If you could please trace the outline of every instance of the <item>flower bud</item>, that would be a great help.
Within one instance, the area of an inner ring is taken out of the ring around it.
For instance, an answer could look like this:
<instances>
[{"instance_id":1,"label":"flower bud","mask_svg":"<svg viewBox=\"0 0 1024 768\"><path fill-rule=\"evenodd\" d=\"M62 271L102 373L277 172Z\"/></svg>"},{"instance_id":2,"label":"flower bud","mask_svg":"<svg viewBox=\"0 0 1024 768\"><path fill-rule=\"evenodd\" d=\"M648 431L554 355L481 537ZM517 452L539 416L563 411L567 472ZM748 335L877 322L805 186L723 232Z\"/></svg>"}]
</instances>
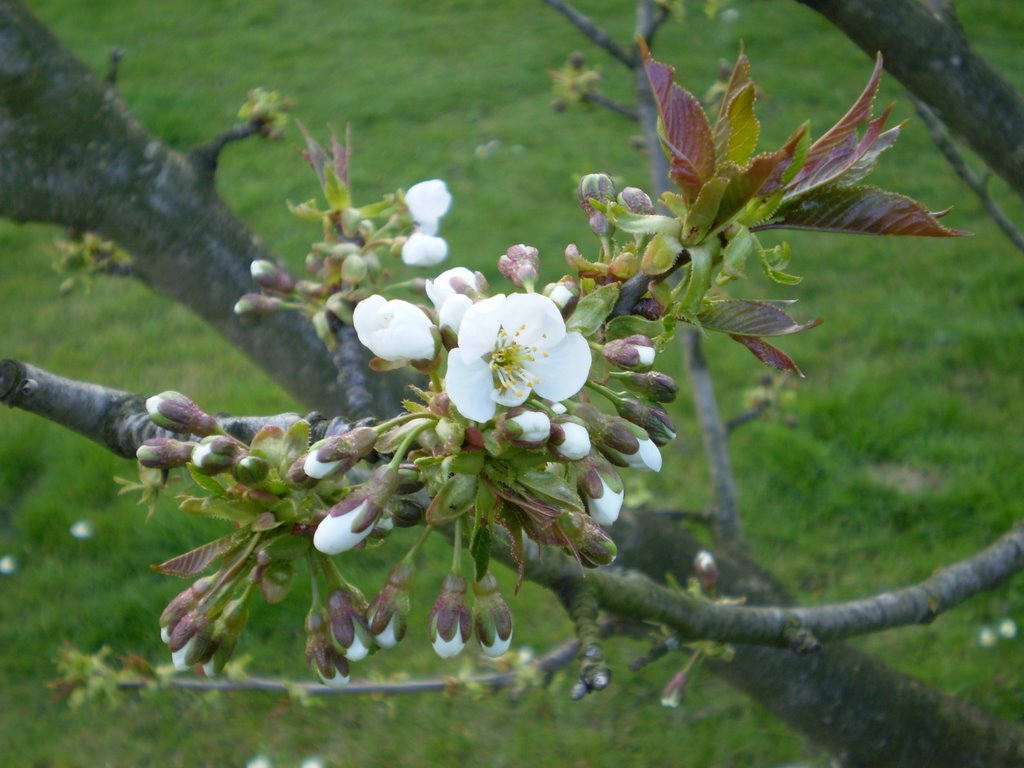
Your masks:
<instances>
[{"instance_id":1,"label":"flower bud","mask_svg":"<svg viewBox=\"0 0 1024 768\"><path fill-rule=\"evenodd\" d=\"M517 408L498 417L495 430L499 437L507 440L513 444L522 447L538 447L544 444L551 434L551 423L549 417L541 412Z\"/></svg>"},{"instance_id":2,"label":"flower bud","mask_svg":"<svg viewBox=\"0 0 1024 768\"><path fill-rule=\"evenodd\" d=\"M445 481L432 500L426 512L426 521L432 525L442 525L452 521L465 514L475 505L479 477L475 475L455 473Z\"/></svg>"},{"instance_id":3,"label":"flower bud","mask_svg":"<svg viewBox=\"0 0 1024 768\"><path fill-rule=\"evenodd\" d=\"M377 469L366 483L353 490L350 495L330 509L327 515L318 525L314 535L314 547L325 554L335 554L352 549L371 534L385 504L398 488L398 471L386 465Z\"/></svg>"},{"instance_id":4,"label":"flower bud","mask_svg":"<svg viewBox=\"0 0 1024 768\"><path fill-rule=\"evenodd\" d=\"M390 571L386 584L373 600L367 611L367 625L377 645L382 648L393 648L405 635L407 628L407 620L410 608L410 597L409 592L414 571L411 564L401 562Z\"/></svg>"},{"instance_id":5,"label":"flower bud","mask_svg":"<svg viewBox=\"0 0 1024 768\"><path fill-rule=\"evenodd\" d=\"M303 472L309 477L319 480L333 474L345 474L361 459L370 453L377 439L377 432L372 427L357 427L339 435L331 436L315 443L303 459Z\"/></svg>"},{"instance_id":6,"label":"flower bud","mask_svg":"<svg viewBox=\"0 0 1024 768\"><path fill-rule=\"evenodd\" d=\"M288 273L272 261L266 260L255 260L250 265L250 271L254 280L262 289L285 294L290 293L294 288L294 281Z\"/></svg>"},{"instance_id":7,"label":"flower bud","mask_svg":"<svg viewBox=\"0 0 1024 768\"><path fill-rule=\"evenodd\" d=\"M626 398L616 403L619 415L645 430L653 442L658 446L664 446L676 437L676 427L665 410L659 407L647 405L631 398Z\"/></svg>"},{"instance_id":8,"label":"flower bud","mask_svg":"<svg viewBox=\"0 0 1024 768\"><path fill-rule=\"evenodd\" d=\"M563 317L568 317L574 310L579 301L580 291L578 283L570 277L565 277L558 282L548 284L543 290L543 294L552 300L558 307Z\"/></svg>"},{"instance_id":9,"label":"flower bud","mask_svg":"<svg viewBox=\"0 0 1024 768\"><path fill-rule=\"evenodd\" d=\"M185 442L167 438L153 438L143 442L136 451L136 455L140 464L145 467L159 469L170 469L184 466L190 459L195 443Z\"/></svg>"},{"instance_id":10,"label":"flower bud","mask_svg":"<svg viewBox=\"0 0 1024 768\"><path fill-rule=\"evenodd\" d=\"M161 638L164 643L169 643L171 634L178 622L186 615L197 608L200 601L214 584L215 576L208 576L199 579L186 589L173 598L161 615L159 622L161 629Z\"/></svg>"},{"instance_id":11,"label":"flower bud","mask_svg":"<svg viewBox=\"0 0 1024 768\"><path fill-rule=\"evenodd\" d=\"M572 539L576 554L584 567L594 568L611 564L617 556L617 548L610 536L595 522L590 517L581 515L578 518L578 529Z\"/></svg>"},{"instance_id":12,"label":"flower bud","mask_svg":"<svg viewBox=\"0 0 1024 768\"><path fill-rule=\"evenodd\" d=\"M609 526L616 521L620 513L624 497L624 486L620 476L608 461L601 457L593 456L582 462L583 466L578 478L579 491L592 519L600 525Z\"/></svg>"},{"instance_id":13,"label":"flower bud","mask_svg":"<svg viewBox=\"0 0 1024 768\"><path fill-rule=\"evenodd\" d=\"M597 173L583 176L578 187L578 199L588 217L592 217L596 211L590 201L594 199L603 202L615 199L616 193L614 182L608 175Z\"/></svg>"},{"instance_id":14,"label":"flower bud","mask_svg":"<svg viewBox=\"0 0 1024 768\"><path fill-rule=\"evenodd\" d=\"M641 335L633 335L628 337L607 342L602 348L602 355L611 363L619 367L634 371L645 371L650 369L654 362L655 354L653 343L649 338Z\"/></svg>"},{"instance_id":15,"label":"flower bud","mask_svg":"<svg viewBox=\"0 0 1024 768\"><path fill-rule=\"evenodd\" d=\"M559 458L571 461L583 459L590 454L592 446L589 432L581 420L570 417L562 417L552 424L549 444L554 454Z\"/></svg>"},{"instance_id":16,"label":"flower bud","mask_svg":"<svg viewBox=\"0 0 1024 768\"><path fill-rule=\"evenodd\" d=\"M240 483L250 486L257 485L267 478L269 474L270 467L267 461L257 456L249 455L239 460L232 469L232 476Z\"/></svg>"},{"instance_id":17,"label":"flower bud","mask_svg":"<svg viewBox=\"0 0 1024 768\"><path fill-rule=\"evenodd\" d=\"M719 574L715 559L711 553L702 549L696 555L694 559L694 568L695 574L704 591L709 594L713 594L716 586Z\"/></svg>"},{"instance_id":18,"label":"flower bud","mask_svg":"<svg viewBox=\"0 0 1024 768\"><path fill-rule=\"evenodd\" d=\"M153 422L159 426L174 432L191 433L200 436L207 436L219 432L219 427L215 419L203 411L189 398L183 394L172 391L166 391L146 399L146 408Z\"/></svg>"},{"instance_id":19,"label":"flower bud","mask_svg":"<svg viewBox=\"0 0 1024 768\"><path fill-rule=\"evenodd\" d=\"M662 403L670 403L675 400L678 392L678 385L672 377L656 371L649 371L645 373L624 373L618 380L631 389L654 401Z\"/></svg>"},{"instance_id":20,"label":"flower bud","mask_svg":"<svg viewBox=\"0 0 1024 768\"><path fill-rule=\"evenodd\" d=\"M488 656L495 658L504 654L510 646L513 632L512 616L508 606L498 590L498 583L493 574L487 572L482 579L474 584L474 602L472 612L474 630L482 651Z\"/></svg>"},{"instance_id":21,"label":"flower bud","mask_svg":"<svg viewBox=\"0 0 1024 768\"><path fill-rule=\"evenodd\" d=\"M467 586L465 578L458 574L450 572L445 576L440 593L428 616L429 635L434 649L438 656L446 659L458 655L463 649L470 635L472 620L466 598Z\"/></svg>"},{"instance_id":22,"label":"flower bud","mask_svg":"<svg viewBox=\"0 0 1024 768\"><path fill-rule=\"evenodd\" d=\"M401 257L404 264L411 266L424 267L438 265L448 256L448 244L443 238L427 234L421 231L415 231L407 238L401 249Z\"/></svg>"},{"instance_id":23,"label":"flower bud","mask_svg":"<svg viewBox=\"0 0 1024 768\"><path fill-rule=\"evenodd\" d=\"M399 528L409 528L419 525L424 519L425 511L422 505L410 499L393 499L388 502L387 509L389 515L395 526Z\"/></svg>"},{"instance_id":24,"label":"flower bud","mask_svg":"<svg viewBox=\"0 0 1024 768\"><path fill-rule=\"evenodd\" d=\"M213 627L213 640L217 646L210 659L204 663L204 672L209 676L219 674L230 659L242 631L247 622L249 613L248 604L248 594L243 595L230 601L216 620Z\"/></svg>"},{"instance_id":25,"label":"flower bud","mask_svg":"<svg viewBox=\"0 0 1024 768\"><path fill-rule=\"evenodd\" d=\"M498 264L499 272L517 286L532 286L538 275L539 265L539 253L537 248L523 244L518 244L507 249L506 254L499 257Z\"/></svg>"},{"instance_id":26,"label":"flower bud","mask_svg":"<svg viewBox=\"0 0 1024 768\"><path fill-rule=\"evenodd\" d=\"M335 642L349 661L358 661L364 658L369 652L373 639L364 617L367 602L359 595L340 588L331 592L327 601L327 614L329 619L331 633Z\"/></svg>"},{"instance_id":27,"label":"flower bud","mask_svg":"<svg viewBox=\"0 0 1024 768\"><path fill-rule=\"evenodd\" d=\"M350 680L348 661L333 644L328 632L329 625L327 615L323 608L310 609L305 622L307 660L324 684L333 687L344 687Z\"/></svg>"},{"instance_id":28,"label":"flower bud","mask_svg":"<svg viewBox=\"0 0 1024 768\"><path fill-rule=\"evenodd\" d=\"M221 435L214 435L203 438L193 451L191 457L191 463L200 473L212 476L231 469L242 456L242 447L234 439Z\"/></svg>"},{"instance_id":29,"label":"flower bud","mask_svg":"<svg viewBox=\"0 0 1024 768\"><path fill-rule=\"evenodd\" d=\"M440 220L448 211L453 200L445 182L439 179L432 179L412 185L406 192L404 197L410 216L419 228L429 235L436 234Z\"/></svg>"},{"instance_id":30,"label":"flower bud","mask_svg":"<svg viewBox=\"0 0 1024 768\"><path fill-rule=\"evenodd\" d=\"M620 203L632 213L643 215L650 215L655 213L655 209L650 197L641 189L634 187L627 187L622 190L618 197Z\"/></svg>"},{"instance_id":31,"label":"flower bud","mask_svg":"<svg viewBox=\"0 0 1024 768\"><path fill-rule=\"evenodd\" d=\"M242 296L235 304L233 310L236 315L243 316L259 316L273 314L284 308L285 304L280 298L253 293L249 293Z\"/></svg>"}]
</instances>

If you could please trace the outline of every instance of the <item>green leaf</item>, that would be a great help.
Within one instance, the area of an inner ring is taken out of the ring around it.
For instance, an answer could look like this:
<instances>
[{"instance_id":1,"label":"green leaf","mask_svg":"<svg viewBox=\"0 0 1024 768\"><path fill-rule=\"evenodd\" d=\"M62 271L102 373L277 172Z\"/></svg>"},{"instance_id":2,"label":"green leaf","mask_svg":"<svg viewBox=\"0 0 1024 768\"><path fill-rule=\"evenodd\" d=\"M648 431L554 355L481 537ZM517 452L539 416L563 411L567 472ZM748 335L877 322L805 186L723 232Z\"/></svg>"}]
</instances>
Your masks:
<instances>
[{"instance_id":1,"label":"green leaf","mask_svg":"<svg viewBox=\"0 0 1024 768\"><path fill-rule=\"evenodd\" d=\"M721 285L731 279L737 279L743 277L747 257L756 250L757 238L745 227L738 227L736 231L727 244L723 254L723 260L721 270L716 282Z\"/></svg>"},{"instance_id":2,"label":"green leaf","mask_svg":"<svg viewBox=\"0 0 1024 768\"><path fill-rule=\"evenodd\" d=\"M632 315L625 315L614 318L605 326L605 341L610 341L638 334L653 338L664 332L664 323L661 319L651 320Z\"/></svg>"},{"instance_id":3,"label":"green leaf","mask_svg":"<svg viewBox=\"0 0 1024 768\"><path fill-rule=\"evenodd\" d=\"M533 494L551 502L562 510L568 509L583 513L584 508L577 492L567 484L561 476L547 471L529 471L518 474L518 480L519 484Z\"/></svg>"},{"instance_id":4,"label":"green leaf","mask_svg":"<svg viewBox=\"0 0 1024 768\"><path fill-rule=\"evenodd\" d=\"M928 212L921 204L908 197L871 187L831 187L817 190L783 203L768 223L751 228L755 230L785 228L867 234L946 237L967 235L962 231L948 228L939 223L938 217L945 214Z\"/></svg>"},{"instance_id":5,"label":"green leaf","mask_svg":"<svg viewBox=\"0 0 1024 768\"><path fill-rule=\"evenodd\" d=\"M234 532L175 557L160 564L151 566L152 570L164 574L185 577L190 577L204 570L214 561L240 544L248 534Z\"/></svg>"},{"instance_id":6,"label":"green leaf","mask_svg":"<svg viewBox=\"0 0 1024 768\"><path fill-rule=\"evenodd\" d=\"M820 324L821 319L799 324L781 308L782 302L757 301L742 299L726 299L705 304L698 314L698 320L703 327L732 334L751 336L774 336L787 335L803 331Z\"/></svg>"},{"instance_id":7,"label":"green leaf","mask_svg":"<svg viewBox=\"0 0 1024 768\"><path fill-rule=\"evenodd\" d=\"M225 487L223 483L215 476L211 476L203 474L196 469L193 464L187 464L186 466L194 482L203 489L219 495L224 493Z\"/></svg>"},{"instance_id":8,"label":"green leaf","mask_svg":"<svg viewBox=\"0 0 1024 768\"><path fill-rule=\"evenodd\" d=\"M752 82L750 75L750 64L741 44L741 49L722 98L715 124L714 137L716 156L719 164L726 162L730 159L729 152L735 127L733 117L730 113L737 98L744 92L749 90L753 94ZM740 165L744 164L747 160L741 160Z\"/></svg>"},{"instance_id":9,"label":"green leaf","mask_svg":"<svg viewBox=\"0 0 1024 768\"><path fill-rule=\"evenodd\" d=\"M679 234L680 224L676 218L657 214L637 214L630 211L622 205L616 202L611 202L602 209L617 228L629 234L637 235L653 235L658 233Z\"/></svg>"},{"instance_id":10,"label":"green leaf","mask_svg":"<svg viewBox=\"0 0 1024 768\"><path fill-rule=\"evenodd\" d=\"M488 571L493 535L493 527L490 516L493 511L493 494L491 498L491 503L489 507L481 507L478 494L476 521L470 540L469 548L474 564L474 573L476 581L480 581ZM484 488L485 484L481 483L479 487Z\"/></svg>"},{"instance_id":11,"label":"green leaf","mask_svg":"<svg viewBox=\"0 0 1024 768\"><path fill-rule=\"evenodd\" d=\"M443 485L432 501L426 512L426 521L431 525L441 525L451 522L465 514L472 508L476 500L477 490L477 477L473 475L453 474Z\"/></svg>"},{"instance_id":12,"label":"green leaf","mask_svg":"<svg viewBox=\"0 0 1024 768\"><path fill-rule=\"evenodd\" d=\"M566 324L568 331L577 331L586 336L594 334L607 317L615 305L619 295L620 287L618 283L612 283L602 287L582 298Z\"/></svg>"},{"instance_id":13,"label":"green leaf","mask_svg":"<svg viewBox=\"0 0 1024 768\"><path fill-rule=\"evenodd\" d=\"M730 103L728 113L728 121L731 129L724 161L744 165L749 161L756 148L759 137L760 125L754 114L755 89L752 82L742 89Z\"/></svg>"},{"instance_id":14,"label":"green leaf","mask_svg":"<svg viewBox=\"0 0 1024 768\"><path fill-rule=\"evenodd\" d=\"M686 218L682 236L685 244L696 244L703 240L708 231L716 220L723 195L730 183L730 178L723 176L715 176L707 181L702 187Z\"/></svg>"},{"instance_id":15,"label":"green leaf","mask_svg":"<svg viewBox=\"0 0 1024 768\"><path fill-rule=\"evenodd\" d=\"M665 273L672 269L683 250L682 244L676 237L665 234L659 234L651 238L644 251L641 261L641 270L646 276L655 277Z\"/></svg>"},{"instance_id":16,"label":"green leaf","mask_svg":"<svg viewBox=\"0 0 1024 768\"><path fill-rule=\"evenodd\" d=\"M766 276L774 282L785 285L795 285L803 281L801 277L787 273L783 271L789 263L791 254L790 247L787 242L783 242L770 249L759 248L761 264Z\"/></svg>"},{"instance_id":17,"label":"green leaf","mask_svg":"<svg viewBox=\"0 0 1024 768\"><path fill-rule=\"evenodd\" d=\"M711 269L713 260L711 250L708 246L715 241L709 241L708 245L694 247L689 249L691 260L690 267L685 280L680 286L682 296L677 303L675 314L677 318L696 323L696 314L700 307L704 297L710 287L711 275Z\"/></svg>"},{"instance_id":18,"label":"green leaf","mask_svg":"<svg viewBox=\"0 0 1024 768\"><path fill-rule=\"evenodd\" d=\"M333 166L328 164L324 169L324 184L323 189L325 197L332 211L343 211L351 205L351 196L348 187L339 178Z\"/></svg>"},{"instance_id":19,"label":"green leaf","mask_svg":"<svg viewBox=\"0 0 1024 768\"><path fill-rule=\"evenodd\" d=\"M274 561L264 570L259 580L259 586L267 603L274 604L282 602L287 596L294 582L296 570L291 561Z\"/></svg>"}]
</instances>

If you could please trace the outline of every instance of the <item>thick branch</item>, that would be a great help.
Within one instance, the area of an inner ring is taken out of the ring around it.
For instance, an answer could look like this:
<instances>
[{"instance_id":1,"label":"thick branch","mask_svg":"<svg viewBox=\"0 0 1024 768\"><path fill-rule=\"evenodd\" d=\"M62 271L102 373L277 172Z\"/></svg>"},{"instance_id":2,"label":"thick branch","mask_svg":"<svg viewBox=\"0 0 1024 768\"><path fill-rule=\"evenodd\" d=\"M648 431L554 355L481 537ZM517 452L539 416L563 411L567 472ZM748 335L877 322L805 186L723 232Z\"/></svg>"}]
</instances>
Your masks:
<instances>
[{"instance_id":1,"label":"thick branch","mask_svg":"<svg viewBox=\"0 0 1024 768\"><path fill-rule=\"evenodd\" d=\"M137 274L145 284L192 309L304 404L332 414L346 412L346 394L329 354L308 323L296 313L282 313L258 319L236 317L231 308L240 296L254 288L248 268L251 260L273 258L264 245L220 200L208 171L150 137L125 108L114 89L101 82L17 2L0 2L0 214L16 220L50 223L101 234L132 253ZM386 414L400 398L387 381L373 387L377 412Z\"/></svg>"},{"instance_id":2,"label":"thick branch","mask_svg":"<svg viewBox=\"0 0 1024 768\"><path fill-rule=\"evenodd\" d=\"M996 173L1002 177L1018 195L1024 197L1024 99L1008 82L974 51L953 16L952 3L944 3L941 8L918 0L798 0L803 4L822 14L872 57L879 51L883 54L886 69L918 99L922 101Z\"/></svg>"}]
</instances>

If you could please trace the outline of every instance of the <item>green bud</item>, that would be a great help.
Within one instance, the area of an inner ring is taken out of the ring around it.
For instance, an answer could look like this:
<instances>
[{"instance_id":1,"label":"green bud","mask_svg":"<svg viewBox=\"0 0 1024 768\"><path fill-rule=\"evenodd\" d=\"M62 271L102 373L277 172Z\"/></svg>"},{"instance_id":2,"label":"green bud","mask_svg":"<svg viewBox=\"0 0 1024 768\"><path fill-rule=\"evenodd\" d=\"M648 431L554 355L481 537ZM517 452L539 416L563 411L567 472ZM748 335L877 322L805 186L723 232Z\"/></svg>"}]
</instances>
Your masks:
<instances>
[{"instance_id":1,"label":"green bud","mask_svg":"<svg viewBox=\"0 0 1024 768\"><path fill-rule=\"evenodd\" d=\"M173 391L166 391L147 399L145 405L150 417L157 425L174 432L191 433L200 436L213 435L220 431L219 426L214 418L203 411L186 395Z\"/></svg>"}]
</instances>

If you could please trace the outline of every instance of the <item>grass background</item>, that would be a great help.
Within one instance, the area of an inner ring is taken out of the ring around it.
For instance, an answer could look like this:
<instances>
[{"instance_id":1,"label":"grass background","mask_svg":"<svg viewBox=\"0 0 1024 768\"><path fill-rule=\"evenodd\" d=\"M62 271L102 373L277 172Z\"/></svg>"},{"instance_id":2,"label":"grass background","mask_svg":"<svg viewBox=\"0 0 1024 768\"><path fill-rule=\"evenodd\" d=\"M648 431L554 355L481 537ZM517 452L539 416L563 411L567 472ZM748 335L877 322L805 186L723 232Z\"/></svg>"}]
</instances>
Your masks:
<instances>
[{"instance_id":1,"label":"grass background","mask_svg":"<svg viewBox=\"0 0 1024 768\"><path fill-rule=\"evenodd\" d=\"M579 704L567 701L572 670L549 687L515 695L334 699L309 708L273 696L156 694L72 710L46 688L61 644L165 660L155 629L158 613L183 584L146 568L217 534L214 523L180 519L169 502L149 521L131 499L117 498L113 475L133 476L132 465L25 413L0 413L0 554L16 555L21 568L0 580L0 740L10 765L242 765L259 753L286 767L314 754L332 766L478 761L488 764L764 766L797 760L823 767L828 759L752 703L699 672L683 708L660 708L659 691L682 661L670 658L636 675L626 669L642 647L619 640L608 645L616 674L612 688ZM807 373L789 410L796 426L766 419L739 431L732 442L745 522L756 550L810 604L895 588L974 551L1007 529L1024 511L1021 355L1024 332L1024 264L933 149L919 121L913 121L874 177L877 184L917 197L934 209L957 204L947 220L975 236L947 241L793 235L794 269L805 283L784 293L755 276L739 295L799 297L798 316L827 318L823 327L783 342ZM141 122L157 138L184 151L230 126L247 89L261 84L292 96L298 116L320 136L351 123L356 153L351 177L359 201L430 176L447 179L456 201L443 230L456 263L474 264L496 279L495 259L509 244L525 241L540 247L546 277L558 277L565 243L590 246L584 219L574 203L573 176L596 169L647 186L646 159L629 146L634 127L614 114L551 111L547 72L584 44L573 29L539 2L459 0L324 3L311 0L198 2L33 0L29 5L80 58L102 72L111 46L125 49L118 87ZM55 229L0 222L0 352L68 375L138 392L184 390L209 409L243 413L295 409L296 403L183 309L126 281L98 281L90 292L60 297L50 249ZM765 145L777 144L806 117L818 134L846 110L870 73L870 60L820 18L792 1L730 2L735 15L710 21L696 10L661 33L658 53L698 95L710 85L719 59L732 60L742 39L766 96L759 102ZM973 601L927 627L890 632L860 641L898 667L1011 720L1024 713L1020 639L978 648L978 628L1009 615L1024 624L1024 590L1019 581ZM316 232L287 213L284 203L314 196L316 180L296 154L298 134L275 144L250 141L226 149L218 181L224 197L297 272ZM255 672L302 677L302 589L284 606L256 611L240 647ZM676 406L681 438L665 452L671 471L647 481L634 500L698 509L707 499L705 468L685 396ZM958 10L976 46L1020 88L1024 11L1007 2L964 0ZM355 666L361 678L458 672L434 658L421 628L443 569L420 575L411 634L399 649ZM707 343L725 415L737 413L762 371L751 355L722 337ZM514 603L517 644L542 651L572 632L551 599L528 585ZM625 42L633 34L629 2L592 0L578 6ZM386 547L346 564L354 580L372 593L399 547ZM607 94L628 100L630 85L607 55L587 51L604 73ZM913 113L897 84L885 81L881 101L896 101L897 120ZM996 179L990 186L1018 222L1024 210ZM81 518L95 523L93 539L75 541L68 527Z\"/></svg>"}]
</instances>

